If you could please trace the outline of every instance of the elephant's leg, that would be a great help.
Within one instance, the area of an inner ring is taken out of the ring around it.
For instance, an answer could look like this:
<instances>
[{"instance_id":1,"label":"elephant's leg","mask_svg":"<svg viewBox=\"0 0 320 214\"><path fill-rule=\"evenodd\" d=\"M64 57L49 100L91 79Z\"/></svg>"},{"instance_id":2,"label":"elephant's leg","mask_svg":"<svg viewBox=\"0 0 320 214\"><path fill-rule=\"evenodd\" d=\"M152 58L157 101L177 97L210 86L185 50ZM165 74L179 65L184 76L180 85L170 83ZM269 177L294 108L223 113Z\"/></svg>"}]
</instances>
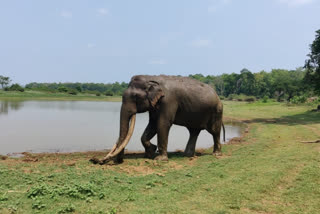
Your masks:
<instances>
[{"instance_id":1,"label":"elephant's leg","mask_svg":"<svg viewBox=\"0 0 320 214\"><path fill-rule=\"evenodd\" d=\"M222 124L222 114L221 117L218 113L218 115L215 115L213 122L213 123L207 131L212 134L214 142L213 153L216 155L221 155L221 149L220 136Z\"/></svg>"},{"instance_id":2,"label":"elephant's leg","mask_svg":"<svg viewBox=\"0 0 320 214\"><path fill-rule=\"evenodd\" d=\"M118 164L123 163L124 153L124 148L116 157L114 160L114 162Z\"/></svg>"},{"instance_id":3,"label":"elephant's leg","mask_svg":"<svg viewBox=\"0 0 320 214\"><path fill-rule=\"evenodd\" d=\"M194 129L188 128L190 135L187 145L184 152L187 157L193 157L195 153L196 142L199 134L201 130L199 129Z\"/></svg>"},{"instance_id":4,"label":"elephant's leg","mask_svg":"<svg viewBox=\"0 0 320 214\"><path fill-rule=\"evenodd\" d=\"M172 123L168 122L170 121L168 120L159 119L157 126L157 131L158 145L159 155L154 159L157 160L164 161L168 161L167 149L168 141L169 130L170 130Z\"/></svg>"},{"instance_id":5,"label":"elephant's leg","mask_svg":"<svg viewBox=\"0 0 320 214\"><path fill-rule=\"evenodd\" d=\"M214 144L213 153L213 154L217 155L221 155L221 148L220 137L220 133L221 127L219 131L215 131L213 135Z\"/></svg>"},{"instance_id":6,"label":"elephant's leg","mask_svg":"<svg viewBox=\"0 0 320 214\"><path fill-rule=\"evenodd\" d=\"M157 148L157 146L156 146L149 141L155 136L157 132L156 128L156 124L150 121L145 130L141 138L141 141L145 149L145 157L148 158L153 158L155 154L155 152Z\"/></svg>"}]
</instances>

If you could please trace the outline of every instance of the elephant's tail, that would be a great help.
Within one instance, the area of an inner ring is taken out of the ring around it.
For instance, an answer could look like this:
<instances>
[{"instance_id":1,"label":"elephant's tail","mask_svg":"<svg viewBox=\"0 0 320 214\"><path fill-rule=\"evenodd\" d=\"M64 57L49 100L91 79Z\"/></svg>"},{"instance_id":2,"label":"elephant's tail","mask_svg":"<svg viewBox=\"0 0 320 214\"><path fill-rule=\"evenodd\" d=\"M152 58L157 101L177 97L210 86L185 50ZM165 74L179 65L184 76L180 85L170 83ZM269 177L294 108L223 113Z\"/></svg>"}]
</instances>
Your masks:
<instances>
[{"instance_id":1,"label":"elephant's tail","mask_svg":"<svg viewBox=\"0 0 320 214\"><path fill-rule=\"evenodd\" d=\"M223 133L223 139L225 143L225 130L224 123L222 121Z\"/></svg>"}]
</instances>

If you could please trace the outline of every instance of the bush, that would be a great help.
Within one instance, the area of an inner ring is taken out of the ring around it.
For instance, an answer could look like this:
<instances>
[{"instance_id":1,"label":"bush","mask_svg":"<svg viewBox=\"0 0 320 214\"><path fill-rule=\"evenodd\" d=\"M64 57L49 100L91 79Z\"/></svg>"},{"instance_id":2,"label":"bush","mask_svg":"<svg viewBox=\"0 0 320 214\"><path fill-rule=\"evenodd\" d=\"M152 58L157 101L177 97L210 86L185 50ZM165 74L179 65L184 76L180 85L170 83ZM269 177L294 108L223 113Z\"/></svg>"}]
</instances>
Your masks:
<instances>
[{"instance_id":1,"label":"bush","mask_svg":"<svg viewBox=\"0 0 320 214\"><path fill-rule=\"evenodd\" d=\"M295 96L289 101L294 104L298 104L305 103L307 101L307 97L302 95L303 96Z\"/></svg>"},{"instance_id":2,"label":"bush","mask_svg":"<svg viewBox=\"0 0 320 214\"><path fill-rule=\"evenodd\" d=\"M111 91L106 91L105 94L105 96L113 96L115 94Z\"/></svg>"},{"instance_id":3,"label":"bush","mask_svg":"<svg viewBox=\"0 0 320 214\"><path fill-rule=\"evenodd\" d=\"M264 103L267 103L269 99L269 97L268 96L264 96L262 99L263 104Z\"/></svg>"},{"instance_id":4,"label":"bush","mask_svg":"<svg viewBox=\"0 0 320 214\"><path fill-rule=\"evenodd\" d=\"M228 100L232 100L243 101L252 102L256 101L256 98L253 96L249 96L242 94L236 95L238 94L231 94L228 96Z\"/></svg>"},{"instance_id":5,"label":"bush","mask_svg":"<svg viewBox=\"0 0 320 214\"><path fill-rule=\"evenodd\" d=\"M97 91L96 96L101 96L101 94L102 93L98 92Z\"/></svg>"},{"instance_id":6,"label":"bush","mask_svg":"<svg viewBox=\"0 0 320 214\"><path fill-rule=\"evenodd\" d=\"M220 98L220 100L225 100L225 97L221 95Z\"/></svg>"},{"instance_id":7,"label":"bush","mask_svg":"<svg viewBox=\"0 0 320 214\"><path fill-rule=\"evenodd\" d=\"M237 95L235 94L229 94L228 99L228 100L232 100L236 99Z\"/></svg>"},{"instance_id":8,"label":"bush","mask_svg":"<svg viewBox=\"0 0 320 214\"><path fill-rule=\"evenodd\" d=\"M75 95L79 94L77 93L79 92L75 89L69 89L68 92L68 94Z\"/></svg>"},{"instance_id":9,"label":"bush","mask_svg":"<svg viewBox=\"0 0 320 214\"><path fill-rule=\"evenodd\" d=\"M253 96L247 96L244 100L248 102L255 102L256 100L257 99Z\"/></svg>"},{"instance_id":10,"label":"bush","mask_svg":"<svg viewBox=\"0 0 320 214\"><path fill-rule=\"evenodd\" d=\"M12 85L8 88L5 88L5 90L10 91L17 91L24 92L24 88L18 84L14 84Z\"/></svg>"},{"instance_id":11,"label":"bush","mask_svg":"<svg viewBox=\"0 0 320 214\"><path fill-rule=\"evenodd\" d=\"M68 89L66 87L62 86L60 87L58 87L58 91L61 92L66 93L64 92L68 92Z\"/></svg>"}]
</instances>

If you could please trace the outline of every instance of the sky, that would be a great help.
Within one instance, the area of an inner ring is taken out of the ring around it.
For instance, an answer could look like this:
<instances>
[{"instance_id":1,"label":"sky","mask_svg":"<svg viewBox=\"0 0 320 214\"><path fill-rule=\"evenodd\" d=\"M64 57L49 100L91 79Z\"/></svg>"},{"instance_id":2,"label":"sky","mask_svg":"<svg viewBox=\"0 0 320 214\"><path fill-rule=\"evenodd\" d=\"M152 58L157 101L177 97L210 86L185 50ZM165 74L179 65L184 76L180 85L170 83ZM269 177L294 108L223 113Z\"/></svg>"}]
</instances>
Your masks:
<instances>
[{"instance_id":1,"label":"sky","mask_svg":"<svg viewBox=\"0 0 320 214\"><path fill-rule=\"evenodd\" d=\"M129 81L132 76L138 74L156 75L161 74L186 76L190 74L219 75L225 73L239 73L244 67L253 72L270 71L277 68L292 69L303 66L309 52L309 46L315 38L315 31L320 29L320 0L160 0L124 0L118 1L86 0L56 0L52 1L34 0L23 1L13 0L0 0L0 75L8 76L16 83L24 84L32 82L92 82L105 83Z\"/></svg>"}]
</instances>

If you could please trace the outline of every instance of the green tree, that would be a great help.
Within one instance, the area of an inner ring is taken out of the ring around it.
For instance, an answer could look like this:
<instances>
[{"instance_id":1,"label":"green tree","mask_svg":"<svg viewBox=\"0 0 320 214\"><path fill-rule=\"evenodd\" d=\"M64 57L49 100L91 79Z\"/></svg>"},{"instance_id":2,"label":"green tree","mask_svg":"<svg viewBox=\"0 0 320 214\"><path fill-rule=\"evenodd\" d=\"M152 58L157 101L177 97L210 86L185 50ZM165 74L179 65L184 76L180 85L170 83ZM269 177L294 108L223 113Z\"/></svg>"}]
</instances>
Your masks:
<instances>
[{"instance_id":1,"label":"green tree","mask_svg":"<svg viewBox=\"0 0 320 214\"><path fill-rule=\"evenodd\" d=\"M213 81L213 85L214 85L216 90L218 94L223 96L225 95L224 92L225 92L224 90L225 88L223 78L220 76L218 76L214 78Z\"/></svg>"},{"instance_id":2,"label":"green tree","mask_svg":"<svg viewBox=\"0 0 320 214\"><path fill-rule=\"evenodd\" d=\"M7 77L0 75L0 84L2 88L4 88L8 86L11 81L12 80L8 77Z\"/></svg>"},{"instance_id":3,"label":"green tree","mask_svg":"<svg viewBox=\"0 0 320 214\"><path fill-rule=\"evenodd\" d=\"M245 68L240 71L240 75L238 81L237 81L239 85L238 93L242 93L248 95L253 95L254 93L255 78L253 74L247 69L246 70Z\"/></svg>"},{"instance_id":4,"label":"green tree","mask_svg":"<svg viewBox=\"0 0 320 214\"><path fill-rule=\"evenodd\" d=\"M13 84L8 88L7 89L7 90L12 91L17 91L24 92L24 88L18 84Z\"/></svg>"},{"instance_id":5,"label":"green tree","mask_svg":"<svg viewBox=\"0 0 320 214\"><path fill-rule=\"evenodd\" d=\"M315 91L316 93L320 94L320 29L316 31L315 41L314 39L313 43L310 46L310 51L311 51L307 56L310 58L305 61L305 67L307 68L307 72L305 76L305 81L306 83L311 85L311 86Z\"/></svg>"}]
</instances>

